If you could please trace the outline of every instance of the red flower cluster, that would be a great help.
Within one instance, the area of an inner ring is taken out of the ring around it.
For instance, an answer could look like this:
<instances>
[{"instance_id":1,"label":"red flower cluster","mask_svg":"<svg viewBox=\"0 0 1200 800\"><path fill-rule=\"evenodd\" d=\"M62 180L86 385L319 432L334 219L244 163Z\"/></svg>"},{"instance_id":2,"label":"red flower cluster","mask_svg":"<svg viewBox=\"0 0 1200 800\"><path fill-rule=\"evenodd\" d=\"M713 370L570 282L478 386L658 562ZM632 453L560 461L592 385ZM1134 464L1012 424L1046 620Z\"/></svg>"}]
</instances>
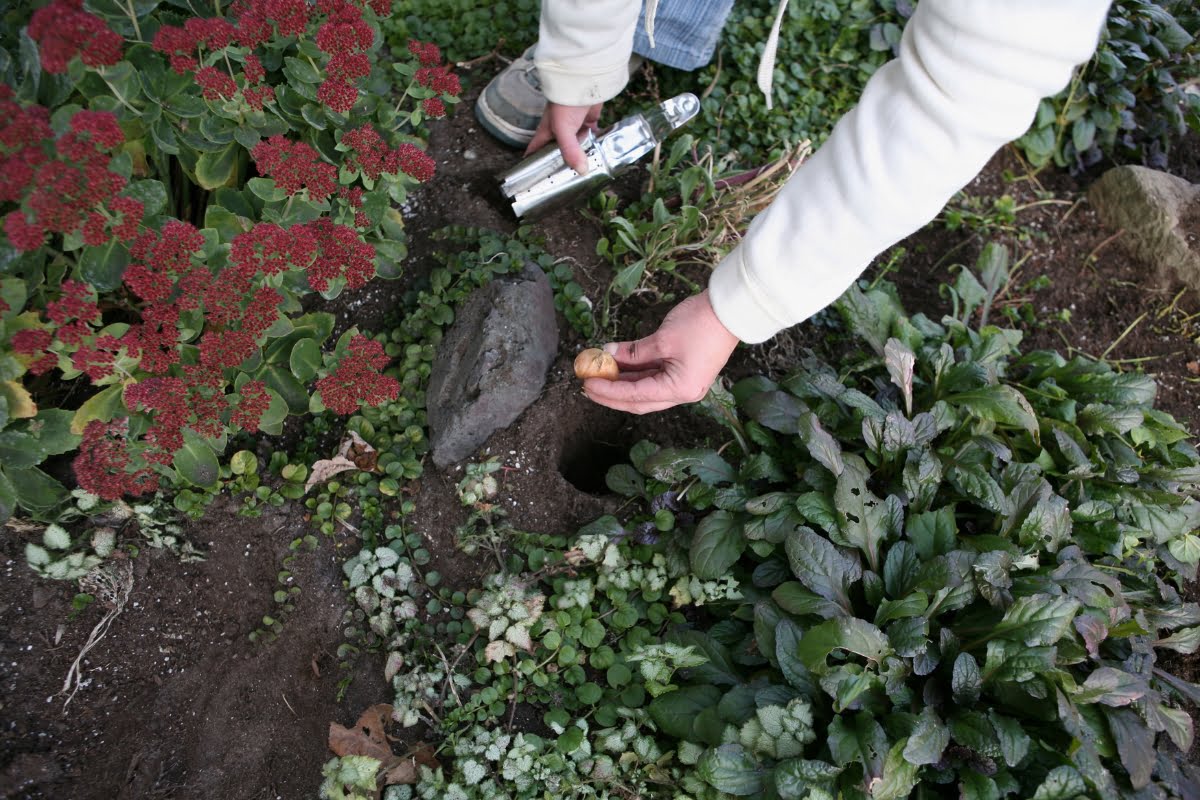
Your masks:
<instances>
[{"instance_id":1,"label":"red flower cluster","mask_svg":"<svg viewBox=\"0 0 1200 800\"><path fill-rule=\"evenodd\" d=\"M308 270L308 282L313 289L320 292L328 288L330 281L340 277L345 278L347 287L353 289L362 287L375 276L375 251L372 246L362 241L354 229L337 224L327 217L322 217L304 225L313 236L318 246L317 255Z\"/></svg>"},{"instance_id":2,"label":"red flower cluster","mask_svg":"<svg viewBox=\"0 0 1200 800\"><path fill-rule=\"evenodd\" d=\"M13 247L25 251L41 247L46 232L69 234L79 230L99 206L113 199L126 183L125 177L108 170L109 151L124 142L124 135L112 112L77 111L70 120L69 129L56 141L57 159L49 158L43 144L52 138L46 110L36 106L23 109L10 99L0 99L0 113L6 121L0 124L0 146L6 151L0 159L0 200L19 202L26 198L24 208L10 212L5 219L5 231ZM94 243L97 234L94 219L87 234Z\"/></svg>"},{"instance_id":3,"label":"red flower cluster","mask_svg":"<svg viewBox=\"0 0 1200 800\"><path fill-rule=\"evenodd\" d=\"M255 110L262 110L265 103L274 99L274 88L268 84L261 83L265 78L265 71L259 59L254 54L248 54L243 61L243 76L245 83L243 90L243 97L248 105Z\"/></svg>"},{"instance_id":4,"label":"red flower cluster","mask_svg":"<svg viewBox=\"0 0 1200 800\"><path fill-rule=\"evenodd\" d=\"M163 227L160 237L150 230L140 235L131 248L131 253L138 261L129 265L123 275L124 284L138 297L154 304L169 299L175 287L175 280L192 271L192 257L203 247L204 239L198 230L188 223L170 219Z\"/></svg>"},{"instance_id":5,"label":"red flower cluster","mask_svg":"<svg viewBox=\"0 0 1200 800\"><path fill-rule=\"evenodd\" d=\"M58 300L47 303L46 316L61 327L74 320L86 323L100 322L100 312L97 306L95 292L89 285L74 280L68 279L61 284L62 294Z\"/></svg>"},{"instance_id":6,"label":"red flower cluster","mask_svg":"<svg viewBox=\"0 0 1200 800\"><path fill-rule=\"evenodd\" d=\"M420 85L439 93L457 96L461 93L461 84L458 76L451 72L448 67L423 67L417 70L413 79Z\"/></svg>"},{"instance_id":7,"label":"red flower cluster","mask_svg":"<svg viewBox=\"0 0 1200 800\"><path fill-rule=\"evenodd\" d=\"M338 414L350 414L357 411L360 401L375 406L399 397L400 385L394 378L378 373L389 361L380 343L362 336L354 336L349 345L349 353L341 362L333 373L317 382L316 387L326 407Z\"/></svg>"},{"instance_id":8,"label":"red flower cluster","mask_svg":"<svg viewBox=\"0 0 1200 800\"><path fill-rule=\"evenodd\" d=\"M12 98L12 90L6 85L0 85L3 92L0 96L0 202L19 201L33 179L36 168L48 160L42 145L54 136L49 120L50 116L48 109L37 105L23 107Z\"/></svg>"},{"instance_id":9,"label":"red flower cluster","mask_svg":"<svg viewBox=\"0 0 1200 800\"><path fill-rule=\"evenodd\" d=\"M183 446L183 429L191 416L188 388L183 379L174 377L151 377L125 387L123 394L126 407L132 410L143 410L155 413L154 423L143 437L156 453L154 458L150 452L142 454L148 461L169 462L171 454Z\"/></svg>"},{"instance_id":10,"label":"red flower cluster","mask_svg":"<svg viewBox=\"0 0 1200 800\"><path fill-rule=\"evenodd\" d=\"M311 199L321 201L335 192L337 184L337 170L333 165L323 162L314 147L302 142L293 142L281 135L276 135L255 145L250 153L260 173L274 179L277 186L289 194L294 194L306 188Z\"/></svg>"},{"instance_id":11,"label":"red flower cluster","mask_svg":"<svg viewBox=\"0 0 1200 800\"><path fill-rule=\"evenodd\" d=\"M198 70L195 75L196 82L201 87L204 98L211 101L233 98L237 91L236 83L230 75L224 71L212 66L207 66Z\"/></svg>"},{"instance_id":12,"label":"red flower cluster","mask_svg":"<svg viewBox=\"0 0 1200 800\"><path fill-rule=\"evenodd\" d=\"M114 363L122 346L121 342L116 338L108 335L98 337L92 346L82 346L77 350L72 359L72 364L74 368L86 374L93 382L98 381L112 374Z\"/></svg>"},{"instance_id":13,"label":"red flower cluster","mask_svg":"<svg viewBox=\"0 0 1200 800\"><path fill-rule=\"evenodd\" d=\"M404 173L421 182L427 181L434 175L435 165L434 159L411 143L403 143L396 148L389 149L377 131L369 124L342 135L341 143L353 149L347 157L347 165L360 170L368 180L377 180L382 173L396 175Z\"/></svg>"},{"instance_id":14,"label":"red flower cluster","mask_svg":"<svg viewBox=\"0 0 1200 800\"><path fill-rule=\"evenodd\" d=\"M119 62L122 56L123 41L120 35L109 29L102 19L82 9L82 0L54 0L50 4L33 12L28 28L29 36L39 44L42 68L51 73L64 73L72 60L77 54L88 67L110 66Z\"/></svg>"},{"instance_id":15,"label":"red flower cluster","mask_svg":"<svg viewBox=\"0 0 1200 800\"><path fill-rule=\"evenodd\" d=\"M446 111L445 106L442 100L438 98L428 98L422 101L422 108L427 116L435 118L440 118L445 116Z\"/></svg>"},{"instance_id":16,"label":"red flower cluster","mask_svg":"<svg viewBox=\"0 0 1200 800\"><path fill-rule=\"evenodd\" d=\"M264 383L260 381L250 381L243 385L239 393L240 398L231 416L231 424L249 432L256 432L262 417L270 406L271 398Z\"/></svg>"},{"instance_id":17,"label":"red flower cluster","mask_svg":"<svg viewBox=\"0 0 1200 800\"><path fill-rule=\"evenodd\" d=\"M128 420L124 419L108 423L94 420L85 428L78 454L73 462L74 471L81 487L105 500L116 500L128 494L134 496L155 492L158 488L158 477L148 468L131 470L129 453L127 448Z\"/></svg>"},{"instance_id":18,"label":"red flower cluster","mask_svg":"<svg viewBox=\"0 0 1200 800\"><path fill-rule=\"evenodd\" d=\"M369 50L374 41L374 28L362 18L362 9L344 0L318 0L317 9L328 17L318 29L315 40L318 47L332 56L326 66L326 79L318 89L317 99L336 113L348 114L357 100L358 94L353 82L369 74L370 64L363 51Z\"/></svg>"},{"instance_id":19,"label":"red flower cluster","mask_svg":"<svg viewBox=\"0 0 1200 800\"><path fill-rule=\"evenodd\" d=\"M250 280L260 272L266 276L274 275L293 267L304 269L312 261L317 249L317 241L305 225L297 225L290 229L284 229L272 223L259 223L250 230L235 237L231 245L230 258L231 269L238 274L237 280Z\"/></svg>"},{"instance_id":20,"label":"red flower cluster","mask_svg":"<svg viewBox=\"0 0 1200 800\"><path fill-rule=\"evenodd\" d=\"M424 67L431 67L439 65L442 57L440 50L436 44L431 42L425 43L415 40L408 41L408 49L411 54L417 57L420 63Z\"/></svg>"},{"instance_id":21,"label":"red flower cluster","mask_svg":"<svg viewBox=\"0 0 1200 800\"><path fill-rule=\"evenodd\" d=\"M16 331L10 338L10 346L16 354L21 355L42 357L46 355L51 345L53 336L49 330L31 328Z\"/></svg>"}]
</instances>

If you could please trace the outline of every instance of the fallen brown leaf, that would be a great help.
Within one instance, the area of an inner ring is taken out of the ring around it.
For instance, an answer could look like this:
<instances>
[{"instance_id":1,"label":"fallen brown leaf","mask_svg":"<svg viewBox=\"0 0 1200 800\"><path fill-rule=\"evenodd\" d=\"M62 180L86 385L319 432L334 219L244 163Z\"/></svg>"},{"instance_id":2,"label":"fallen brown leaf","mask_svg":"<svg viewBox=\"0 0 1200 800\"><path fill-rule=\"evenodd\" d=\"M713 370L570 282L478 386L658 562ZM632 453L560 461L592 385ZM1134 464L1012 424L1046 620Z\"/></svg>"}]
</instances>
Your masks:
<instances>
[{"instance_id":1,"label":"fallen brown leaf","mask_svg":"<svg viewBox=\"0 0 1200 800\"><path fill-rule=\"evenodd\" d=\"M376 704L364 711L352 729L331 722L329 732L329 748L336 756L360 755L374 758L381 762L380 771L383 786L398 784L415 784L418 778L417 766L438 767L438 762L432 749L425 744L402 756L395 754L392 750L385 732L386 725L392 714L393 708L390 704ZM381 793L377 790L376 797Z\"/></svg>"},{"instance_id":2,"label":"fallen brown leaf","mask_svg":"<svg viewBox=\"0 0 1200 800\"><path fill-rule=\"evenodd\" d=\"M312 464L309 476L305 486L305 493L314 486L328 480L339 473L351 470L374 471L377 465L378 456L377 451L356 432L351 431L341 444L337 455L330 459L316 461Z\"/></svg>"},{"instance_id":3,"label":"fallen brown leaf","mask_svg":"<svg viewBox=\"0 0 1200 800\"><path fill-rule=\"evenodd\" d=\"M1200 374L1200 361L1191 361L1186 363L1186 367L1189 372L1195 375Z\"/></svg>"}]
</instances>

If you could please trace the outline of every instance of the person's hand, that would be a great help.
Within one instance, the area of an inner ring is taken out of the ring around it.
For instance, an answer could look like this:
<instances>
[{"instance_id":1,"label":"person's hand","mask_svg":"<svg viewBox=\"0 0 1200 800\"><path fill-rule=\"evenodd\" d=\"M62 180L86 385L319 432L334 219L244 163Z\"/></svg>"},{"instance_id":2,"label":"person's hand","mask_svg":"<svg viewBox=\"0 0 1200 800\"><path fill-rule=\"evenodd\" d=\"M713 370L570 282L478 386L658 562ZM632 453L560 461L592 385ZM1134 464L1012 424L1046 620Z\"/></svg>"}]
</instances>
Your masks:
<instances>
[{"instance_id":1,"label":"person's hand","mask_svg":"<svg viewBox=\"0 0 1200 800\"><path fill-rule=\"evenodd\" d=\"M597 131L603 103L599 103L591 106L567 106L548 102L542 117L532 139L527 147L526 154L532 153L553 139L557 142L563 154L566 164L581 174L587 174L587 160L579 141L588 131Z\"/></svg>"},{"instance_id":2,"label":"person's hand","mask_svg":"<svg viewBox=\"0 0 1200 800\"><path fill-rule=\"evenodd\" d=\"M590 379L584 382L584 392L595 402L614 409L639 414L663 410L682 403L694 402L703 398L732 353L739 341L718 319L705 291L680 303L669 312L658 329L652 335L637 341L605 345L604 349L615 357L622 374L617 381Z\"/></svg>"}]
</instances>

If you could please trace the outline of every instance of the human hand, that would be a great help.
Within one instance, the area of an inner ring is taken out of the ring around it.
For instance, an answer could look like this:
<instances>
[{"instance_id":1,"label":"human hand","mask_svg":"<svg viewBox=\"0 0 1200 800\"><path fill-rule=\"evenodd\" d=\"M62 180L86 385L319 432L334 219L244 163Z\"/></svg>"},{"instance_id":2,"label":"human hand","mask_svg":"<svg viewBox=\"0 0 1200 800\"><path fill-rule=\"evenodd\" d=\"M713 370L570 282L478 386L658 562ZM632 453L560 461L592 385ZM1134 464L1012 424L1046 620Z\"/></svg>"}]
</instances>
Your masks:
<instances>
[{"instance_id":1,"label":"human hand","mask_svg":"<svg viewBox=\"0 0 1200 800\"><path fill-rule=\"evenodd\" d=\"M589 131L596 131L603 104L599 103L591 106L567 106L548 102L537 129L525 152L531 154L553 139L557 141L567 164L581 174L587 174L587 160L578 140Z\"/></svg>"},{"instance_id":2,"label":"human hand","mask_svg":"<svg viewBox=\"0 0 1200 800\"><path fill-rule=\"evenodd\" d=\"M614 356L621 370L618 380L590 379L584 382L584 391L591 400L613 409L639 414L657 411L702 399L740 341L720 321L713 310L706 291L682 301L670 311L654 334L637 341L606 345L605 350Z\"/></svg>"}]
</instances>

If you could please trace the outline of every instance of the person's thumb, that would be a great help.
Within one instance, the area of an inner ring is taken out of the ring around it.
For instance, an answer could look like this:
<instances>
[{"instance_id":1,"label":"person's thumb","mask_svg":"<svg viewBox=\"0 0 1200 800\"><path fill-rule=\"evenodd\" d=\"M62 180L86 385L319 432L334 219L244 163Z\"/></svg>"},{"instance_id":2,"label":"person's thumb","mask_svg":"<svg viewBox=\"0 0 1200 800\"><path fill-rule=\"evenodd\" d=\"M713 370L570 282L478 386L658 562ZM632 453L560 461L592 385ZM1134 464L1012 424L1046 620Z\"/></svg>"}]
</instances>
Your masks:
<instances>
[{"instance_id":1,"label":"person's thumb","mask_svg":"<svg viewBox=\"0 0 1200 800\"><path fill-rule=\"evenodd\" d=\"M660 344L660 337L655 333L642 339L629 342L609 343L604 345L604 351L612 355L622 369L641 369L654 368L660 364L663 356Z\"/></svg>"}]
</instances>

